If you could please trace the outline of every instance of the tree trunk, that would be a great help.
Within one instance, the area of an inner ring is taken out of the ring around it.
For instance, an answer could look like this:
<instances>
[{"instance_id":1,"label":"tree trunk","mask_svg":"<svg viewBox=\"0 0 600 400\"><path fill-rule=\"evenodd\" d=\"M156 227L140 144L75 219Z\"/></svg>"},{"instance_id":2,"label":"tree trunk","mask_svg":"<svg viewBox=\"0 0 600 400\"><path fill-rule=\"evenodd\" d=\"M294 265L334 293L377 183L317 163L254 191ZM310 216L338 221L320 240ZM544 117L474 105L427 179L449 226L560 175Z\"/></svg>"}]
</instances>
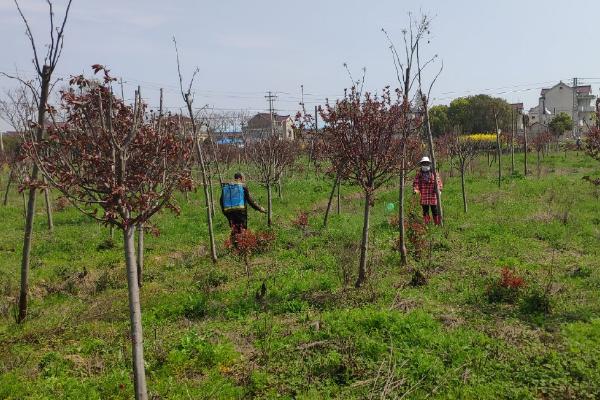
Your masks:
<instances>
[{"instance_id":1,"label":"tree trunk","mask_svg":"<svg viewBox=\"0 0 600 400\"><path fill-rule=\"evenodd\" d=\"M465 164L461 165L461 185L462 193L463 205L464 213L467 213L467 203L465 187L465 177L464 179L465 173Z\"/></svg>"},{"instance_id":2,"label":"tree trunk","mask_svg":"<svg viewBox=\"0 0 600 400\"><path fill-rule=\"evenodd\" d=\"M439 215L440 215L441 224L442 226L444 222L443 213L443 206L441 197L441 193L440 189L438 185L438 171L436 161L435 152L431 127L429 116L429 109L426 101L422 101L425 106L425 126L427 134L428 144L431 158L432 170L434 174L434 184Z\"/></svg>"},{"instance_id":3,"label":"tree trunk","mask_svg":"<svg viewBox=\"0 0 600 400\"><path fill-rule=\"evenodd\" d=\"M3 134L4 133L0 132L0 152L3 153L4 153L4 149Z\"/></svg>"},{"instance_id":4,"label":"tree trunk","mask_svg":"<svg viewBox=\"0 0 600 400\"><path fill-rule=\"evenodd\" d=\"M524 176L527 176L528 171L528 158L527 160L528 154L528 144L526 128L527 128L525 123L523 128L524 138Z\"/></svg>"},{"instance_id":5,"label":"tree trunk","mask_svg":"<svg viewBox=\"0 0 600 400\"><path fill-rule=\"evenodd\" d=\"M272 191L271 184L269 181L267 184L267 207L268 205L267 212L267 223L270 228L272 225Z\"/></svg>"},{"instance_id":6,"label":"tree trunk","mask_svg":"<svg viewBox=\"0 0 600 400\"><path fill-rule=\"evenodd\" d=\"M23 208L23 217L26 218L27 214L27 200L25 191L22 191L21 193Z\"/></svg>"},{"instance_id":7,"label":"tree trunk","mask_svg":"<svg viewBox=\"0 0 600 400\"><path fill-rule=\"evenodd\" d=\"M127 277L129 301L130 321L132 352L132 359L134 379L135 400L147 400L148 397L147 392L145 371L144 366L143 337L140 298L140 294L137 277L134 234L135 230L135 226L130 226L123 231L125 256L127 272Z\"/></svg>"},{"instance_id":8,"label":"tree trunk","mask_svg":"<svg viewBox=\"0 0 600 400\"><path fill-rule=\"evenodd\" d=\"M501 152L500 135L497 118L497 114L495 114L496 135L497 152L498 162L498 186L500 189L501 183L502 174L501 165Z\"/></svg>"},{"instance_id":9,"label":"tree trunk","mask_svg":"<svg viewBox=\"0 0 600 400\"><path fill-rule=\"evenodd\" d=\"M8 200L8 196L10 188L11 185L14 178L14 168L11 168L11 170L9 174L8 180L4 196L3 203L4 206L7 206Z\"/></svg>"},{"instance_id":10,"label":"tree trunk","mask_svg":"<svg viewBox=\"0 0 600 400\"><path fill-rule=\"evenodd\" d=\"M339 215L341 212L341 198L340 191L341 181L338 181L337 188L337 214Z\"/></svg>"},{"instance_id":11,"label":"tree trunk","mask_svg":"<svg viewBox=\"0 0 600 400\"><path fill-rule=\"evenodd\" d=\"M328 219L331 207L334 194L339 181L339 178L336 174L336 177L329 197L324 217L323 226L324 227L328 226L327 225Z\"/></svg>"},{"instance_id":12,"label":"tree trunk","mask_svg":"<svg viewBox=\"0 0 600 400\"><path fill-rule=\"evenodd\" d=\"M137 250L137 279L138 287L141 288L142 286L144 263L144 226L141 222L137 226L138 235Z\"/></svg>"},{"instance_id":13,"label":"tree trunk","mask_svg":"<svg viewBox=\"0 0 600 400\"><path fill-rule=\"evenodd\" d=\"M363 227L361 243L360 252L360 257L358 277L354 287L358 288L363 284L366 279L366 272L368 249L369 220L370 214L370 205L371 195L369 192L365 192L365 200L363 222Z\"/></svg>"},{"instance_id":14,"label":"tree trunk","mask_svg":"<svg viewBox=\"0 0 600 400\"><path fill-rule=\"evenodd\" d=\"M53 219L52 204L49 191L50 192L48 188L45 188L44 191L45 204L47 219L48 231L53 232L54 227L53 223ZM46 184L46 180L45 176L43 180Z\"/></svg>"},{"instance_id":15,"label":"tree trunk","mask_svg":"<svg viewBox=\"0 0 600 400\"><path fill-rule=\"evenodd\" d=\"M516 126L516 122L513 121L513 124L511 136L511 145L510 149L511 153L511 175L514 175L515 169L514 150L514 139Z\"/></svg>"},{"instance_id":16,"label":"tree trunk","mask_svg":"<svg viewBox=\"0 0 600 400\"><path fill-rule=\"evenodd\" d=\"M214 218L215 214L215 207L213 195L213 191L212 178L209 169L207 177L209 188L208 187L209 199L210 213L213 218Z\"/></svg>"},{"instance_id":17,"label":"tree trunk","mask_svg":"<svg viewBox=\"0 0 600 400\"><path fill-rule=\"evenodd\" d=\"M30 257L32 241L33 226L35 213L36 193L36 188L33 187L29 189L22 254L20 291L17 322L20 323L25 319L27 314L28 292L28 284L30 264ZM46 109L49 91L52 69L45 64L42 69L40 97L38 104L38 115L36 131L36 139L39 143L43 140ZM39 170L36 164L33 165L31 176L31 181L34 182L38 179Z\"/></svg>"},{"instance_id":18,"label":"tree trunk","mask_svg":"<svg viewBox=\"0 0 600 400\"><path fill-rule=\"evenodd\" d=\"M195 143L196 151L199 158L201 168L202 184L204 192L205 201L205 205L207 213L207 223L209 236L211 256L211 260L215 263L217 262L217 257L215 240L213 228L213 222L211 210L209 188L208 189L207 177L202 150L200 146L199 139L197 136L194 140ZM191 104L188 103L188 107L190 118L193 118L193 113L191 108Z\"/></svg>"},{"instance_id":19,"label":"tree trunk","mask_svg":"<svg viewBox=\"0 0 600 400\"><path fill-rule=\"evenodd\" d=\"M278 179L277 186L278 193L278 197L281 201L283 199L282 194L282 182L281 175Z\"/></svg>"},{"instance_id":20,"label":"tree trunk","mask_svg":"<svg viewBox=\"0 0 600 400\"><path fill-rule=\"evenodd\" d=\"M399 243L398 245L400 253L401 259L401 265L404 266L407 264L406 232L405 229L405 206L404 202L405 194L404 189L405 191L405 158L403 155L402 160L402 167L400 172L399 181L399 212L398 216L399 232Z\"/></svg>"}]
</instances>

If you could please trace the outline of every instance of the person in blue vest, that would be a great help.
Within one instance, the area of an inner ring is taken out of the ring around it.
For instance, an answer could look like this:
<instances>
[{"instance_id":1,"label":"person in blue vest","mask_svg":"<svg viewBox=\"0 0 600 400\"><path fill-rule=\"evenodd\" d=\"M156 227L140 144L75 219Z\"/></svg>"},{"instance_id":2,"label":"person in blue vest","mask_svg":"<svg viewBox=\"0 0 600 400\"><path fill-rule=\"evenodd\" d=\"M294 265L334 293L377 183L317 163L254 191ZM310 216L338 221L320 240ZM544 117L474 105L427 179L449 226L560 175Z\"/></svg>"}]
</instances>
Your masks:
<instances>
[{"instance_id":1,"label":"person in blue vest","mask_svg":"<svg viewBox=\"0 0 600 400\"><path fill-rule=\"evenodd\" d=\"M222 211L228 220L231 230L231 237L234 242L235 236L243 230L247 229L247 205L262 213L266 213L266 210L255 202L252 198L245 183L244 175L238 171L234 176L234 181L222 184L222 191L220 201Z\"/></svg>"}]
</instances>

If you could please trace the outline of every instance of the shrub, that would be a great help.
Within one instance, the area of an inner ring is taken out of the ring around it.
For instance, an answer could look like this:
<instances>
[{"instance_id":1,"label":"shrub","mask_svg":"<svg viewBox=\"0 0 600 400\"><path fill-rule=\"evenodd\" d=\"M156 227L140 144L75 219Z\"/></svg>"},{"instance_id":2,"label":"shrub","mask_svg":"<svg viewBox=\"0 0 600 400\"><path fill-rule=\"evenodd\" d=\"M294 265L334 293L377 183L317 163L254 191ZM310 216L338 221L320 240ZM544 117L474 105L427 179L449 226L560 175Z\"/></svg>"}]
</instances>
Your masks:
<instances>
[{"instance_id":1,"label":"shrub","mask_svg":"<svg viewBox=\"0 0 600 400\"><path fill-rule=\"evenodd\" d=\"M54 209L59 212L63 211L67 208L70 203L68 199L66 197L62 196L56 200L56 201L54 205Z\"/></svg>"},{"instance_id":2,"label":"shrub","mask_svg":"<svg viewBox=\"0 0 600 400\"><path fill-rule=\"evenodd\" d=\"M292 223L294 226L302 230L302 231L306 231L307 228L309 223L308 218L308 214L305 212L300 212L297 217Z\"/></svg>"},{"instance_id":3,"label":"shrub","mask_svg":"<svg viewBox=\"0 0 600 400\"><path fill-rule=\"evenodd\" d=\"M551 307L549 292L537 287L534 287L525 295L521 303L520 308L523 313L532 314L539 314L541 313L546 314L550 313Z\"/></svg>"},{"instance_id":4,"label":"shrub","mask_svg":"<svg viewBox=\"0 0 600 400\"><path fill-rule=\"evenodd\" d=\"M233 253L244 261L247 276L250 277L250 258L253 254L260 253L268 249L273 241L275 240L275 235L270 232L261 232L255 233L248 229L243 229L238 233L234 234L233 241L229 237L225 243L226 248L230 249Z\"/></svg>"},{"instance_id":5,"label":"shrub","mask_svg":"<svg viewBox=\"0 0 600 400\"><path fill-rule=\"evenodd\" d=\"M487 286L486 293L489 302L494 303L502 302L509 303L513 303L517 300L521 293L521 289L526 285L524 279L515 272L507 267L504 267L501 271L499 279L494 280Z\"/></svg>"}]
</instances>

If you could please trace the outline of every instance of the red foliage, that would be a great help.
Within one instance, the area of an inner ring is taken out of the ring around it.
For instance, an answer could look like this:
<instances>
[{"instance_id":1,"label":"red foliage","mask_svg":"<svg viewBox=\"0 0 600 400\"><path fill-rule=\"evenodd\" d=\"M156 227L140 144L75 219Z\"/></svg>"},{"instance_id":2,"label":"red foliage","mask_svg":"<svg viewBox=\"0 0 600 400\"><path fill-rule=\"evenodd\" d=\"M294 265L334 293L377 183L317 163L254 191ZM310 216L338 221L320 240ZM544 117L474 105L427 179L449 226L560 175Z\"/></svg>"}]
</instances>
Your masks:
<instances>
[{"instance_id":1,"label":"red foliage","mask_svg":"<svg viewBox=\"0 0 600 400\"><path fill-rule=\"evenodd\" d=\"M512 270L507 267L504 267L501 272L500 285L505 288L518 289L526 285L523 277L516 274L516 272Z\"/></svg>"},{"instance_id":2,"label":"red foliage","mask_svg":"<svg viewBox=\"0 0 600 400\"><path fill-rule=\"evenodd\" d=\"M534 147L537 152L539 152L543 151L546 146L551 142L553 138L551 134L548 132L540 132L540 133L533 137L532 142Z\"/></svg>"},{"instance_id":3,"label":"red foliage","mask_svg":"<svg viewBox=\"0 0 600 400\"><path fill-rule=\"evenodd\" d=\"M596 160L600 161L600 128L596 127L592 127L589 131L585 140L585 148L587 153Z\"/></svg>"},{"instance_id":4,"label":"red foliage","mask_svg":"<svg viewBox=\"0 0 600 400\"><path fill-rule=\"evenodd\" d=\"M292 223L294 226L303 230L307 228L309 222L308 219L308 214L305 212L300 212L297 217Z\"/></svg>"},{"instance_id":5,"label":"red foliage","mask_svg":"<svg viewBox=\"0 0 600 400\"><path fill-rule=\"evenodd\" d=\"M181 135L181 130L175 119L151 119L146 113L146 105L137 98L136 104L132 107L114 95L110 85L113 80L102 65L93 65L94 72L104 72L103 82L99 83L82 75L71 78L69 89L61 92L61 113L65 119L60 123L56 122L59 113L55 110L49 114L53 124L48 130L47 138L41 142L29 141L24 146L29 156L35 160L53 185L81 211L97 220L124 228L146 221L164 206L178 213L178 207L172 196L175 190L190 190L192 181L189 164L192 147L191 138Z\"/></svg>"},{"instance_id":6,"label":"red foliage","mask_svg":"<svg viewBox=\"0 0 600 400\"><path fill-rule=\"evenodd\" d=\"M268 249L271 244L275 239L275 235L270 232L261 232L255 233L249 229L243 229L238 233L234 234L232 243L231 238L228 238L225 243L226 248L230 249L234 254L243 258L247 261L250 256Z\"/></svg>"}]
</instances>

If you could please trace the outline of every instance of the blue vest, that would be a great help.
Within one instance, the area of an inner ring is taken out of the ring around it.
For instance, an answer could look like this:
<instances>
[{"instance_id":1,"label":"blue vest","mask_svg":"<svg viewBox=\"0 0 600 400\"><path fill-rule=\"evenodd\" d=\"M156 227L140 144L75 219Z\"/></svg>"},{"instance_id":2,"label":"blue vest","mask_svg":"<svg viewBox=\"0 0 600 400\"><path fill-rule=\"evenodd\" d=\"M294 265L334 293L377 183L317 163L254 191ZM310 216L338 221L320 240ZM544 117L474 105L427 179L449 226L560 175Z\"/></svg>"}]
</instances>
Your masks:
<instances>
[{"instance_id":1,"label":"blue vest","mask_svg":"<svg viewBox=\"0 0 600 400\"><path fill-rule=\"evenodd\" d=\"M223 208L225 212L229 211L240 210L245 210L245 203L244 188L243 184L239 183L225 183L222 187Z\"/></svg>"}]
</instances>

